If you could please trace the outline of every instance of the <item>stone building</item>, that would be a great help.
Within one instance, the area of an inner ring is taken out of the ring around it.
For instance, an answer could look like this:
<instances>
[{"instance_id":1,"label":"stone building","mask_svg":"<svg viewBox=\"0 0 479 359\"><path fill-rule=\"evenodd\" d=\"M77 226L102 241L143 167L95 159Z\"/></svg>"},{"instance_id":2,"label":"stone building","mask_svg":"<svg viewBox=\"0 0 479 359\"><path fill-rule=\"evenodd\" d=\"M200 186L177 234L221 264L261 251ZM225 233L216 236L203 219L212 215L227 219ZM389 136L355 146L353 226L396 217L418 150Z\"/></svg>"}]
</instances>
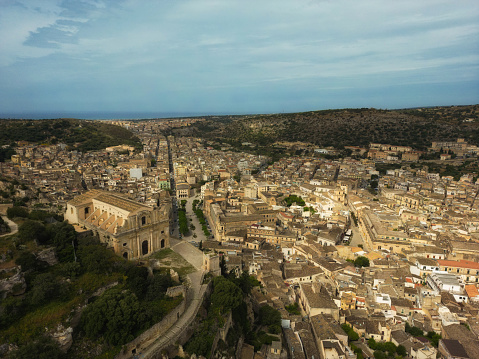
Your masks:
<instances>
[{"instance_id":1,"label":"stone building","mask_svg":"<svg viewBox=\"0 0 479 359\"><path fill-rule=\"evenodd\" d=\"M97 190L92 190L73 199L67 203L65 218L69 223L85 227L98 234L102 242L113 248L115 253L130 260L143 258L159 250L169 247L169 225L170 203L165 203L152 207L136 202L116 193Z\"/></svg>"}]
</instances>

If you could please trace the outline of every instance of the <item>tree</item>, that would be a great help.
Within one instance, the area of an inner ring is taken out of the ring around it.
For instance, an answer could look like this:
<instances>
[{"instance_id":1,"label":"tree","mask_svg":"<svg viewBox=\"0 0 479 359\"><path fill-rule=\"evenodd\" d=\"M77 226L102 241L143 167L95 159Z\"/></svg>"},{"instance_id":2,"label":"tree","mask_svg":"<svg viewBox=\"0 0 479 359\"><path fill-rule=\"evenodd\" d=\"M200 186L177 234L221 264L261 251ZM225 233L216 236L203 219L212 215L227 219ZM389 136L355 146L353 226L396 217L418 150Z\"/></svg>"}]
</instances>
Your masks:
<instances>
[{"instance_id":1,"label":"tree","mask_svg":"<svg viewBox=\"0 0 479 359\"><path fill-rule=\"evenodd\" d=\"M299 306L297 302L295 302L290 305L285 306L285 308L290 314L295 315L301 315L301 312Z\"/></svg>"},{"instance_id":2,"label":"tree","mask_svg":"<svg viewBox=\"0 0 479 359\"><path fill-rule=\"evenodd\" d=\"M394 355L395 352L396 354L397 349L396 345L394 343L390 342L385 342L384 344L384 348L388 353L390 356Z\"/></svg>"},{"instance_id":3,"label":"tree","mask_svg":"<svg viewBox=\"0 0 479 359\"><path fill-rule=\"evenodd\" d=\"M44 244L48 242L49 238L48 233L44 225L40 222L32 220L27 220L21 224L18 231L18 235L21 242L25 243L31 240L37 240L40 244Z\"/></svg>"},{"instance_id":4,"label":"tree","mask_svg":"<svg viewBox=\"0 0 479 359\"><path fill-rule=\"evenodd\" d=\"M438 343L441 338L442 340L442 336L433 331L431 331L427 333L427 337L430 341L431 343L434 347L438 347Z\"/></svg>"},{"instance_id":5,"label":"tree","mask_svg":"<svg viewBox=\"0 0 479 359\"><path fill-rule=\"evenodd\" d=\"M80 262L85 270L89 272L93 272L98 274L102 274L107 272L112 269L110 264L115 256L114 253L109 250L102 245L80 245L78 251L78 255Z\"/></svg>"},{"instance_id":6,"label":"tree","mask_svg":"<svg viewBox=\"0 0 479 359\"><path fill-rule=\"evenodd\" d=\"M234 278L233 280L238 287L242 290L244 294L248 295L251 293L251 289L255 286L259 286L260 284L258 280L253 276L249 275L250 274L246 271L244 270L238 278Z\"/></svg>"},{"instance_id":7,"label":"tree","mask_svg":"<svg viewBox=\"0 0 479 359\"><path fill-rule=\"evenodd\" d=\"M259 321L261 325L268 326L271 333L276 333L281 330L281 315L279 311L268 305L264 305L260 307L259 316Z\"/></svg>"},{"instance_id":8,"label":"tree","mask_svg":"<svg viewBox=\"0 0 479 359\"><path fill-rule=\"evenodd\" d=\"M375 359L386 359L387 357L385 353L383 351L375 350L373 354Z\"/></svg>"},{"instance_id":9,"label":"tree","mask_svg":"<svg viewBox=\"0 0 479 359\"><path fill-rule=\"evenodd\" d=\"M127 279L126 280L126 285L139 299L143 299L145 295L146 291L148 287L148 272L147 268L143 267L135 266L131 266L126 272Z\"/></svg>"},{"instance_id":10,"label":"tree","mask_svg":"<svg viewBox=\"0 0 479 359\"><path fill-rule=\"evenodd\" d=\"M358 256L354 261L354 265L357 267L369 267L370 263L369 264L369 259L363 256Z\"/></svg>"},{"instance_id":11,"label":"tree","mask_svg":"<svg viewBox=\"0 0 479 359\"><path fill-rule=\"evenodd\" d=\"M99 298L91 304L87 306L82 315L81 320L81 326L87 337L93 339L97 339L102 336L106 342L112 345L118 345L123 344L133 339L136 331L140 326L143 319L140 310L140 305L136 296L129 291L124 291L117 289L112 289L107 291Z\"/></svg>"},{"instance_id":12,"label":"tree","mask_svg":"<svg viewBox=\"0 0 479 359\"><path fill-rule=\"evenodd\" d=\"M29 295L30 302L33 307L39 306L45 304L50 301L60 298L62 295L66 294L66 288L65 284L59 282L57 278L51 273L44 273L36 276L35 280L33 281L33 285Z\"/></svg>"},{"instance_id":13,"label":"tree","mask_svg":"<svg viewBox=\"0 0 479 359\"><path fill-rule=\"evenodd\" d=\"M210 297L210 300L212 307L218 309L221 314L227 313L228 311L233 309L237 307L242 303L243 299L243 294L240 288L231 281L227 279L222 276L218 276L213 279L213 291Z\"/></svg>"},{"instance_id":14,"label":"tree","mask_svg":"<svg viewBox=\"0 0 479 359\"><path fill-rule=\"evenodd\" d=\"M27 218L29 214L27 209L23 207L19 206L15 206L7 209L7 217L10 219L12 219L16 217Z\"/></svg>"},{"instance_id":15,"label":"tree","mask_svg":"<svg viewBox=\"0 0 479 359\"><path fill-rule=\"evenodd\" d=\"M76 231L72 225L65 221L53 224L48 227L48 231L50 232L50 236L55 247L55 251L58 258L60 262L71 262L76 260L76 250L77 244Z\"/></svg>"},{"instance_id":16,"label":"tree","mask_svg":"<svg viewBox=\"0 0 479 359\"><path fill-rule=\"evenodd\" d=\"M287 197L283 200L285 201L287 206L289 207L294 203L295 203L300 206L304 207L305 205L305 203L303 199L299 196L293 195L291 195Z\"/></svg>"},{"instance_id":17,"label":"tree","mask_svg":"<svg viewBox=\"0 0 479 359\"><path fill-rule=\"evenodd\" d=\"M406 321L405 332L410 334L414 336L414 337L423 336L424 334L423 330L422 330L419 328L414 326L410 326Z\"/></svg>"},{"instance_id":18,"label":"tree","mask_svg":"<svg viewBox=\"0 0 479 359\"><path fill-rule=\"evenodd\" d=\"M76 279L81 273L81 266L79 262L67 262L59 264L58 269L60 274L68 278L72 279Z\"/></svg>"},{"instance_id":19,"label":"tree","mask_svg":"<svg viewBox=\"0 0 479 359\"><path fill-rule=\"evenodd\" d=\"M23 272L26 272L30 270L36 271L40 271L46 268L48 265L47 263L38 259L37 258L33 253L29 252L22 252L20 256L15 260L15 264L20 265Z\"/></svg>"},{"instance_id":20,"label":"tree","mask_svg":"<svg viewBox=\"0 0 479 359\"><path fill-rule=\"evenodd\" d=\"M352 341L355 341L359 339L359 335L354 331L352 327L345 323L341 325L342 329L347 333L350 343Z\"/></svg>"},{"instance_id":21,"label":"tree","mask_svg":"<svg viewBox=\"0 0 479 359\"><path fill-rule=\"evenodd\" d=\"M156 272L150 282L148 286L145 299L148 301L152 301L163 298L168 288L168 287L172 286L173 282L169 273L164 274L159 272Z\"/></svg>"},{"instance_id":22,"label":"tree","mask_svg":"<svg viewBox=\"0 0 479 359\"><path fill-rule=\"evenodd\" d=\"M406 357L408 353L407 352L406 348L402 345L399 345L396 350L396 353L401 356L404 357Z\"/></svg>"}]
</instances>

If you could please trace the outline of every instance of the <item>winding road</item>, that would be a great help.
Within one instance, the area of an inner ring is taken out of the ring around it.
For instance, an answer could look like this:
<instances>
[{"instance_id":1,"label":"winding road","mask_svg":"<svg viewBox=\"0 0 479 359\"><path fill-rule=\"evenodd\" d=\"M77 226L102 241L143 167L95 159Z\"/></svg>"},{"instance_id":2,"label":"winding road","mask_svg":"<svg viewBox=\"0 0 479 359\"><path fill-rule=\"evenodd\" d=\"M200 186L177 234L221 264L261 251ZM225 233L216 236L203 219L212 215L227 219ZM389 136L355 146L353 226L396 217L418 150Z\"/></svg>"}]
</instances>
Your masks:
<instances>
[{"instance_id":1,"label":"winding road","mask_svg":"<svg viewBox=\"0 0 479 359\"><path fill-rule=\"evenodd\" d=\"M164 334L155 340L136 357L141 359L161 357L161 350L169 345L174 344L192 322L195 318L201 305L207 288L207 284L202 284L204 272L202 268L203 260L203 253L188 242L170 238L170 245L171 249L182 256L186 260L195 267L197 271L188 275L189 286L186 297L186 307L185 311L174 325Z\"/></svg>"},{"instance_id":2,"label":"winding road","mask_svg":"<svg viewBox=\"0 0 479 359\"><path fill-rule=\"evenodd\" d=\"M9 219L5 216L1 216L9 226L11 230L11 232L1 235L0 236L1 237L2 237L14 234L18 232L18 225L14 222Z\"/></svg>"}]
</instances>

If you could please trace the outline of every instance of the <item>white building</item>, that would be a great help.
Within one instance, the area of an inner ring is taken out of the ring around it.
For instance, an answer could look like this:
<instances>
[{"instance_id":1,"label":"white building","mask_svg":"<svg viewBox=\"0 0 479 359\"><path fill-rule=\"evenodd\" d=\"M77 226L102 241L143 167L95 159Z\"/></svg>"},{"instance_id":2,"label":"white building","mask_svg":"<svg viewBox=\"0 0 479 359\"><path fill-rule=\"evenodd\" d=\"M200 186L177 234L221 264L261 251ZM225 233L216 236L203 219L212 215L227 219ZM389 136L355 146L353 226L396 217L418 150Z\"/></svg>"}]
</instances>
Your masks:
<instances>
[{"instance_id":1,"label":"white building","mask_svg":"<svg viewBox=\"0 0 479 359\"><path fill-rule=\"evenodd\" d=\"M437 271L430 274L427 278L427 282L430 287L437 292L445 291L451 293L454 297L457 302L467 302L469 297L464 293L465 285L460 277L450 273Z\"/></svg>"},{"instance_id":2,"label":"white building","mask_svg":"<svg viewBox=\"0 0 479 359\"><path fill-rule=\"evenodd\" d=\"M130 171L130 178L134 178L138 179L138 180L142 178L143 176L142 168L131 168Z\"/></svg>"}]
</instances>

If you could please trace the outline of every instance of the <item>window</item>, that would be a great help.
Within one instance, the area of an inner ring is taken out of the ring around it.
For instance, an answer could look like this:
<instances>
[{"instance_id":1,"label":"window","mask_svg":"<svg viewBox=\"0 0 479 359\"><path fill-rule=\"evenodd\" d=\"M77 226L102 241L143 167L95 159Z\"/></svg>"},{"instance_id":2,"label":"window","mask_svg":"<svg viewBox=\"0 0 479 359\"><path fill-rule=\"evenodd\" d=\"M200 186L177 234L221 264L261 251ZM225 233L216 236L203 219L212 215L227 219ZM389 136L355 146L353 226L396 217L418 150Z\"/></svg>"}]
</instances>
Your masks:
<instances>
[{"instance_id":1,"label":"window","mask_svg":"<svg viewBox=\"0 0 479 359\"><path fill-rule=\"evenodd\" d=\"M144 225L146 224L146 218L144 215L141 219L141 224Z\"/></svg>"}]
</instances>

